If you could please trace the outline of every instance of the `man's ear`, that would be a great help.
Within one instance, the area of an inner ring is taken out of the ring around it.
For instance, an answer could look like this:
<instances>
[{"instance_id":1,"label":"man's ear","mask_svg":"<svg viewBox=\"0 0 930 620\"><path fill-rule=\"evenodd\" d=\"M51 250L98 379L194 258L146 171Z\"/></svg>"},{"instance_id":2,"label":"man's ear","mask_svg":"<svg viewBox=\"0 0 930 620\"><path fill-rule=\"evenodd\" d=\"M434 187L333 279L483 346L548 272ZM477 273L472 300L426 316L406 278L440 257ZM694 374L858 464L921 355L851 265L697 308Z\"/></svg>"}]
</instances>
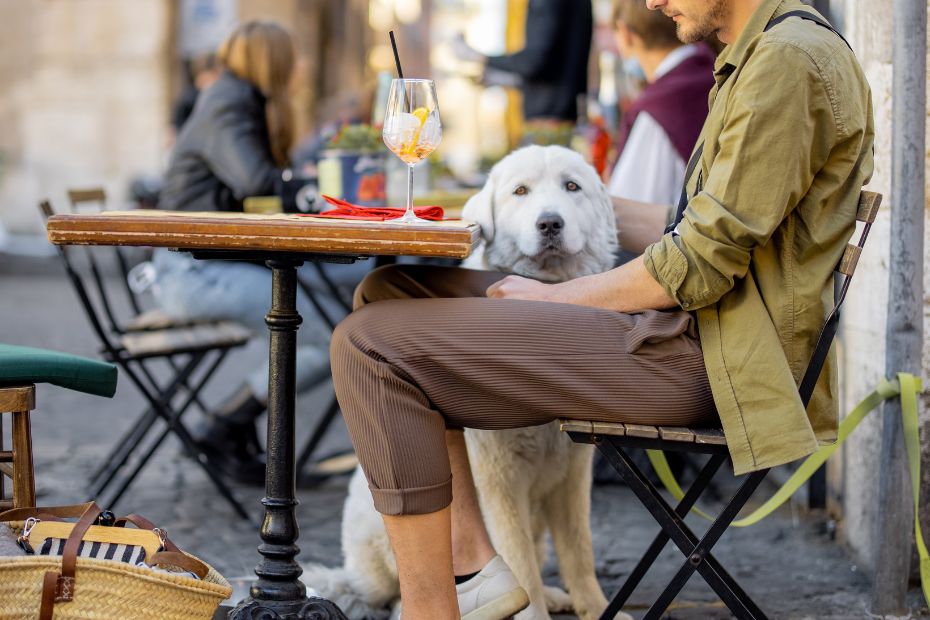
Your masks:
<instances>
[{"instance_id":1,"label":"man's ear","mask_svg":"<svg viewBox=\"0 0 930 620\"><path fill-rule=\"evenodd\" d=\"M489 244L493 239L495 232L494 216L495 212L494 201L494 178L492 174L488 179L483 188L466 202L462 211L462 218L473 221L480 225L483 239Z\"/></svg>"}]
</instances>

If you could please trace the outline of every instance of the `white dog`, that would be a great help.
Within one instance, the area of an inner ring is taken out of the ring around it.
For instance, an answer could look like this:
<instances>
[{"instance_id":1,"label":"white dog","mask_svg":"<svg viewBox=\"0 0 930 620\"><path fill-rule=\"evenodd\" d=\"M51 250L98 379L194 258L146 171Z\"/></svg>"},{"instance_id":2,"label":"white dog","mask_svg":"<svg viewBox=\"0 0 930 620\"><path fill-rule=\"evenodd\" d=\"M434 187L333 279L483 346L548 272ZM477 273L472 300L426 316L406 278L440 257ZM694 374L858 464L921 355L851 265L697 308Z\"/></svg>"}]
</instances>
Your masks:
<instances>
[{"instance_id":1,"label":"white dog","mask_svg":"<svg viewBox=\"0 0 930 620\"><path fill-rule=\"evenodd\" d=\"M550 618L549 612L573 610L583 620L597 618L608 603L595 576L589 515L593 447L574 445L553 423L541 426L499 431L466 430L465 437L482 510L493 544L529 595L531 605L516 616L517 620ZM493 168L485 187L466 204L462 217L481 224L483 243L463 266L509 272L548 281L562 281L608 270L613 266L617 243L615 215L608 195L596 172L576 153L565 148L530 146L511 153ZM350 483L342 524L343 570L309 566L303 581L342 607L349 618L385 618L400 595L395 563L380 515L375 511L364 475L357 469ZM566 591L542 585L541 571L546 556L545 531L550 531Z\"/></svg>"}]
</instances>

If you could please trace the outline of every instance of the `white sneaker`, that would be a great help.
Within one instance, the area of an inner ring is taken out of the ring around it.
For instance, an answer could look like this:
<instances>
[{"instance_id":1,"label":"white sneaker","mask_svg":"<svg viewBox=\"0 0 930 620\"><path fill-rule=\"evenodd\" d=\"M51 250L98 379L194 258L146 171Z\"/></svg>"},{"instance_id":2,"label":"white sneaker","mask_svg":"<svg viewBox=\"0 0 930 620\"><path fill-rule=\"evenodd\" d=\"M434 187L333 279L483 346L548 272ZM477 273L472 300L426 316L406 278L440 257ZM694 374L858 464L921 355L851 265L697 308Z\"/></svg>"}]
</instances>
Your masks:
<instances>
[{"instance_id":1,"label":"white sneaker","mask_svg":"<svg viewBox=\"0 0 930 620\"><path fill-rule=\"evenodd\" d=\"M460 613L462 620L502 620L510 617L528 606L529 600L527 593L519 584L511 570L500 556L496 554L480 572L466 582L456 585Z\"/></svg>"}]
</instances>

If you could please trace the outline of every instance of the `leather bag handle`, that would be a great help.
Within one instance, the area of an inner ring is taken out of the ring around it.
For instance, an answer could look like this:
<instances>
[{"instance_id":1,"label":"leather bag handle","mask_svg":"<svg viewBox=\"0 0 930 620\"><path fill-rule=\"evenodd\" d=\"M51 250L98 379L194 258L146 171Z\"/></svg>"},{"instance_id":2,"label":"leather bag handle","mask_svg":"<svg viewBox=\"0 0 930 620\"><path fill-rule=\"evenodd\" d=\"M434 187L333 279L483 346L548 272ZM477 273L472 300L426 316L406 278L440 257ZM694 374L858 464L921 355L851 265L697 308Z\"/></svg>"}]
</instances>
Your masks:
<instances>
[{"instance_id":1,"label":"leather bag handle","mask_svg":"<svg viewBox=\"0 0 930 620\"><path fill-rule=\"evenodd\" d=\"M147 559L147 563L153 566L162 564L180 567L196 575L202 580L207 576L209 570L206 564L186 554L166 536L162 536L165 551L159 552ZM131 523L140 529L149 530L159 529L150 521L138 514L131 514L115 520L114 527L124 527L127 523Z\"/></svg>"},{"instance_id":2,"label":"leather bag handle","mask_svg":"<svg viewBox=\"0 0 930 620\"><path fill-rule=\"evenodd\" d=\"M60 602L68 602L73 600L75 588L75 574L78 549L87 530L95 521L102 511L100 507L94 502L88 502L85 510L78 520L65 544L62 557L61 573L50 571L46 572L43 579L43 590L40 611L40 620L52 620L54 604ZM50 509L44 508L36 511L48 513ZM66 507L69 511L77 506Z\"/></svg>"},{"instance_id":3,"label":"leather bag handle","mask_svg":"<svg viewBox=\"0 0 930 620\"><path fill-rule=\"evenodd\" d=\"M96 507L96 503L92 501L83 504L49 507L30 507L10 509L0 513L0 522L17 521L24 521L29 518L45 518L49 517L66 518L77 518L82 516L89 510Z\"/></svg>"}]
</instances>

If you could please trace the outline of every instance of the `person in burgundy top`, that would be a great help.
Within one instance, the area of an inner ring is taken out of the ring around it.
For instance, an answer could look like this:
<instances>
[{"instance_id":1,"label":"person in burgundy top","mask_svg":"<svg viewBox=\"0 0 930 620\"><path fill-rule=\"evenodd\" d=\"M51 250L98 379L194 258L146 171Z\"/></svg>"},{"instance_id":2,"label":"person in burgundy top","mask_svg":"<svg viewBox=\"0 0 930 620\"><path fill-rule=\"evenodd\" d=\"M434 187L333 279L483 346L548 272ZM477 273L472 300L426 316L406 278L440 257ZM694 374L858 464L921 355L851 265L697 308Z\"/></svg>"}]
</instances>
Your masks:
<instances>
[{"instance_id":1,"label":"person in burgundy top","mask_svg":"<svg viewBox=\"0 0 930 620\"><path fill-rule=\"evenodd\" d=\"M683 45L677 37L675 22L658 11L650 11L642 0L614 0L614 21L618 46L627 63L636 62L642 69L648 85L623 115L618 140L618 160L608 184L609 193L614 196L657 204L673 204L677 202L684 178L685 169L708 112L708 94L714 82L713 69L715 56L705 43Z\"/></svg>"}]
</instances>

